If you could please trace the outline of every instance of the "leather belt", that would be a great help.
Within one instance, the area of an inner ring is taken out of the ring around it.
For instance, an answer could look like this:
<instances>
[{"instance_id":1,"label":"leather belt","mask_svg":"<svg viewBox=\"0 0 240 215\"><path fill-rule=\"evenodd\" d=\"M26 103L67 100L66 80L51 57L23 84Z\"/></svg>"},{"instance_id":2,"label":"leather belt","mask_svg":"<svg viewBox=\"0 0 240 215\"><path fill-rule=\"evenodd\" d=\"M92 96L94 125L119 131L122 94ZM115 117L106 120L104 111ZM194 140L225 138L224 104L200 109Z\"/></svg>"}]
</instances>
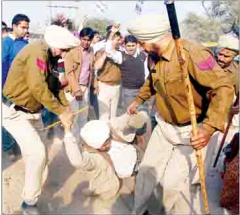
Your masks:
<instances>
[{"instance_id":1,"label":"leather belt","mask_svg":"<svg viewBox=\"0 0 240 215\"><path fill-rule=\"evenodd\" d=\"M21 111L25 113L29 113L32 114L37 113L32 111L31 111L24 107L17 105L16 105L10 100L3 95L2 97L2 101L5 105L9 107L13 105L14 105L13 108L17 111Z\"/></svg>"}]
</instances>

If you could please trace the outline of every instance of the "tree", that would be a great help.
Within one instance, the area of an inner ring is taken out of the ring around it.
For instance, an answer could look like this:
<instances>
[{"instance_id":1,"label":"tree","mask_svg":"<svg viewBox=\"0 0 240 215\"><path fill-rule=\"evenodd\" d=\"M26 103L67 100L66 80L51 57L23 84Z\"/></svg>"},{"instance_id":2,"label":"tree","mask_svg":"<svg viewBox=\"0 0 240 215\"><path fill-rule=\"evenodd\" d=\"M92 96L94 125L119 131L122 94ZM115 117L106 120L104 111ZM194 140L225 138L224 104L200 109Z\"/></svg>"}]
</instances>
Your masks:
<instances>
[{"instance_id":1,"label":"tree","mask_svg":"<svg viewBox=\"0 0 240 215\"><path fill-rule=\"evenodd\" d=\"M202 43L205 42L213 41L217 41L220 35L223 34L221 27L221 22L218 20L214 20L207 18L209 17L201 16L197 15L193 13L189 13L187 18L181 23L182 33L184 38L187 38L193 41Z\"/></svg>"},{"instance_id":2,"label":"tree","mask_svg":"<svg viewBox=\"0 0 240 215\"><path fill-rule=\"evenodd\" d=\"M113 23L113 21L107 19L103 19L91 18L93 19L89 19L85 21L84 26L85 27L90 27L94 30L99 32L101 36L105 36L106 34L106 30L107 26Z\"/></svg>"},{"instance_id":3,"label":"tree","mask_svg":"<svg viewBox=\"0 0 240 215\"><path fill-rule=\"evenodd\" d=\"M230 0L218 1L214 1L212 0L209 5L210 6L205 6L205 1L203 0L202 3L207 14L211 19L219 20L222 22L221 26L224 33L233 32L238 35L239 35L239 1L237 0Z\"/></svg>"}]
</instances>

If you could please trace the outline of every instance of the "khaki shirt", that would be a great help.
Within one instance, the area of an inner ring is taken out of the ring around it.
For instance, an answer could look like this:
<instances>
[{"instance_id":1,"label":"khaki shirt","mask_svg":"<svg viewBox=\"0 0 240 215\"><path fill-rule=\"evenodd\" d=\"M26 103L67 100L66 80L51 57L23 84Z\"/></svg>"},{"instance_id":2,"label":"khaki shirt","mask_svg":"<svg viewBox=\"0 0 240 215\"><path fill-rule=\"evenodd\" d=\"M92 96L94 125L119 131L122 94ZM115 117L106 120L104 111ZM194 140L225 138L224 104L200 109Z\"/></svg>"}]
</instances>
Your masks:
<instances>
[{"instance_id":1,"label":"khaki shirt","mask_svg":"<svg viewBox=\"0 0 240 215\"><path fill-rule=\"evenodd\" d=\"M190 76L196 113L198 119L202 118L203 125L206 127L211 134L216 130L224 131L224 122L230 107L232 103L234 90L229 79L213 58L212 53L206 48L183 39L182 42L186 58L186 63ZM156 102L158 113L166 122L177 125L190 122L189 106L187 100L186 91L184 86L184 82L181 70L179 64L175 47L173 40L169 44L167 49L155 66L154 70L152 70L147 80L137 96L136 99L137 104L142 104L145 100L149 99L152 95L156 95Z\"/></svg>"},{"instance_id":2,"label":"khaki shirt","mask_svg":"<svg viewBox=\"0 0 240 215\"><path fill-rule=\"evenodd\" d=\"M65 106L69 104L65 97L63 90L59 89L58 98L54 96L53 92L49 88L49 84L47 80L50 80L52 73L50 72L52 68L51 62L51 58L49 54L49 48L45 41L36 41L29 44L20 51L14 60L11 67L3 90L3 94L10 100L15 104L26 108L31 111L36 112L40 111L43 104L46 108L50 111L58 115L62 114L65 110Z\"/></svg>"},{"instance_id":3,"label":"khaki shirt","mask_svg":"<svg viewBox=\"0 0 240 215\"><path fill-rule=\"evenodd\" d=\"M238 63L237 63L233 61L228 67L224 68L223 69L225 73L226 71L229 76L230 74L230 77L235 89L235 95L236 93L236 96L239 91L239 67Z\"/></svg>"},{"instance_id":4,"label":"khaki shirt","mask_svg":"<svg viewBox=\"0 0 240 215\"><path fill-rule=\"evenodd\" d=\"M113 84L120 84L121 78L121 76L120 65L117 64L112 61L111 59L107 58L104 63L103 68L98 71L98 75L97 79L102 82L112 85ZM100 50L102 51L97 52L96 56L96 60L100 58L104 52L104 51Z\"/></svg>"},{"instance_id":5,"label":"khaki shirt","mask_svg":"<svg viewBox=\"0 0 240 215\"><path fill-rule=\"evenodd\" d=\"M80 46L69 51L66 55L64 59L65 75L67 76L65 76L68 82L68 84L65 89L65 91L70 91L73 96L78 92L80 91L80 86L78 81L81 71L82 62L83 58L82 56L83 48ZM89 51L91 53L90 56L90 72L89 83L90 85L94 74L93 64L94 62L94 55L93 50L91 47Z\"/></svg>"},{"instance_id":6,"label":"khaki shirt","mask_svg":"<svg viewBox=\"0 0 240 215\"><path fill-rule=\"evenodd\" d=\"M85 146L84 149L83 156L83 160L81 164L81 169L90 173L91 175L90 177L89 190L96 194L101 195L101 198L105 199L109 199L115 196L119 190L120 188L120 182L115 172L110 156L106 153L102 152L98 152L97 150Z\"/></svg>"}]
</instances>

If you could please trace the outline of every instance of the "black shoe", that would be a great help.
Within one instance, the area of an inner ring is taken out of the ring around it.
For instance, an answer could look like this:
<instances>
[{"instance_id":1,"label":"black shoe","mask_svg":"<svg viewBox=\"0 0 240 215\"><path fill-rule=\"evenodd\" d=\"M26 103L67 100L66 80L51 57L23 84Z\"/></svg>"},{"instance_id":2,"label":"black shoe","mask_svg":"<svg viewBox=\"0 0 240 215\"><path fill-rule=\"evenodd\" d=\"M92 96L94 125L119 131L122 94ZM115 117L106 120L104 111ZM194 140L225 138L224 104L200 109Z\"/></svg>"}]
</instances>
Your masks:
<instances>
[{"instance_id":1,"label":"black shoe","mask_svg":"<svg viewBox=\"0 0 240 215\"><path fill-rule=\"evenodd\" d=\"M23 215L40 215L40 213L37 208L37 205L29 205L24 202L23 201L21 208L22 206L22 209Z\"/></svg>"}]
</instances>

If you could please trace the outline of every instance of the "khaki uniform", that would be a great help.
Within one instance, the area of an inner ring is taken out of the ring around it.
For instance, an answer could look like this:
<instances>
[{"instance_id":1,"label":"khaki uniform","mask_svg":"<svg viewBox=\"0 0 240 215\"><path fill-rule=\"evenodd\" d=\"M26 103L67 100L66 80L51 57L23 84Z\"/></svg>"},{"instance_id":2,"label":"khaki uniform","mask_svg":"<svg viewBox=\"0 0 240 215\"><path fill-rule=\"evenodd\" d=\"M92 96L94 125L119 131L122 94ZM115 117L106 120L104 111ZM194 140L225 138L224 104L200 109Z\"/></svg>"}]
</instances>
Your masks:
<instances>
[{"instance_id":1,"label":"khaki uniform","mask_svg":"<svg viewBox=\"0 0 240 215\"><path fill-rule=\"evenodd\" d=\"M236 93L236 96L239 91L239 67L238 63L237 63L233 61L228 67L224 68L223 67L224 72L229 73L227 74L231 76L230 77L235 89L235 95Z\"/></svg>"},{"instance_id":2,"label":"khaki uniform","mask_svg":"<svg viewBox=\"0 0 240 215\"><path fill-rule=\"evenodd\" d=\"M91 47L89 51L90 57L89 61L90 63L90 69L89 67L90 72L89 81L87 86L83 86L79 84L79 78L81 73L81 69L83 60L83 48L80 46L69 51L64 58L65 76L68 82L68 85L64 88L66 95L67 99L71 104L73 111L75 112L87 105L89 105L89 91L91 83L93 79L94 73L93 64L94 60L94 56L92 48ZM88 117L88 109L78 115L74 118L73 129L72 127L72 132L77 139L81 138L80 137L80 131L83 126L87 123ZM77 101L75 98L75 94L79 92L79 91L83 92L83 97L82 101Z\"/></svg>"},{"instance_id":3,"label":"khaki uniform","mask_svg":"<svg viewBox=\"0 0 240 215\"><path fill-rule=\"evenodd\" d=\"M239 93L239 67L237 63L233 61L228 67L222 69L224 70L224 71L230 79L235 89L235 95L236 95ZM228 131L223 148L230 143L230 142L235 134L236 133L239 131L239 113L233 116L231 125ZM212 160L212 164L214 163L220 144L224 135L224 133L219 133L217 144L217 145L214 152ZM222 160L224 157L224 153L222 152L216 167L217 168L221 171L222 171L223 160ZM227 126L229 114L226 120L225 121L225 127ZM233 103L235 102L236 98L236 96L235 97L234 95Z\"/></svg>"},{"instance_id":4,"label":"khaki uniform","mask_svg":"<svg viewBox=\"0 0 240 215\"><path fill-rule=\"evenodd\" d=\"M189 214L194 213L198 214L203 211L200 209L192 208L189 204L195 197L193 192L184 192L191 189L191 185L194 183L199 185L199 177L197 172L197 164L194 151L190 144L190 140L189 135L191 131L189 109L182 75L178 61L174 41L171 41L167 49L162 55L159 61L151 72L149 77L137 96L136 99L137 104L141 104L153 95L156 95L157 112L156 117L158 123L152 134L137 176L133 214L141 214L148 208L152 214L162 214L164 209L166 213ZM227 76L217 64L214 59L210 51L202 46L190 42L185 40L182 40L192 87L195 107L198 120L211 134L216 130L223 131L225 118L231 105L233 97L233 88L230 81ZM216 139L214 134L211 139L215 140L210 143L201 151L207 167L208 159L211 155ZM184 199L188 204L183 203L188 207L180 207L178 203L180 199ZM197 205L202 204L198 200Z\"/></svg>"},{"instance_id":5,"label":"khaki uniform","mask_svg":"<svg viewBox=\"0 0 240 215\"><path fill-rule=\"evenodd\" d=\"M81 168L86 173L90 174L89 188L83 191L85 195L99 195L103 199L110 199L116 195L120 188L120 182L115 172L114 166L110 157L107 152L101 152L86 145L85 144L82 150L82 146L77 143L72 137L65 136L64 141L67 156L70 162L73 166L77 168Z\"/></svg>"},{"instance_id":6,"label":"khaki uniform","mask_svg":"<svg viewBox=\"0 0 240 215\"><path fill-rule=\"evenodd\" d=\"M215 61L210 51L203 46L194 44L185 40L182 40L186 57L186 62L190 76L196 113L197 117L200 122L203 118L203 123L211 134L216 130L224 131L224 118L230 106L228 105L233 96L232 91L232 87L227 76L218 65ZM173 41L172 40L167 50L162 56L161 60L156 64L155 69L151 71L149 78L141 89L136 99L137 103L141 104L152 96L156 94L156 102L158 113L166 122L177 125L181 125L190 122L189 109L185 90L183 77L179 65ZM210 107L206 106L208 102Z\"/></svg>"},{"instance_id":7,"label":"khaki uniform","mask_svg":"<svg viewBox=\"0 0 240 215\"><path fill-rule=\"evenodd\" d=\"M32 43L27 46L18 54L11 67L9 73L8 77L4 86L3 93L5 96L15 104L23 107L33 112L39 112L43 104L46 108L50 111L60 116L65 110L64 106L66 106L69 104L65 97L63 90L59 89L56 98L53 93L49 88L51 83L47 83L50 78L51 74L50 72L52 68L51 62L51 58L49 54L49 48L47 44L43 41L37 41Z\"/></svg>"},{"instance_id":8,"label":"khaki uniform","mask_svg":"<svg viewBox=\"0 0 240 215\"><path fill-rule=\"evenodd\" d=\"M15 106L4 103L2 106L3 110L3 126L13 135L20 147L24 162L25 162L25 183L22 194L23 199L28 205L35 205L41 192L42 183L46 180L48 171L47 166L47 159L46 148L42 139L43 125L40 112L42 105L50 111L58 115L62 114L65 110L65 106L69 104L65 97L63 91L50 83L50 80L53 80L53 74L50 72L52 68L52 59L49 52L49 48L44 41L37 41L28 45L21 50L14 60L9 72L3 91L4 96L8 98Z\"/></svg>"},{"instance_id":9,"label":"khaki uniform","mask_svg":"<svg viewBox=\"0 0 240 215\"><path fill-rule=\"evenodd\" d=\"M115 63L107 57L104 64L102 69L98 71L98 75L97 78L99 86L98 103L99 101L99 119L104 120L109 120L115 117L117 113L117 107L120 96L120 91L121 73L119 65ZM98 51L96 55L96 60L100 57L102 56L103 52L104 51Z\"/></svg>"}]
</instances>

